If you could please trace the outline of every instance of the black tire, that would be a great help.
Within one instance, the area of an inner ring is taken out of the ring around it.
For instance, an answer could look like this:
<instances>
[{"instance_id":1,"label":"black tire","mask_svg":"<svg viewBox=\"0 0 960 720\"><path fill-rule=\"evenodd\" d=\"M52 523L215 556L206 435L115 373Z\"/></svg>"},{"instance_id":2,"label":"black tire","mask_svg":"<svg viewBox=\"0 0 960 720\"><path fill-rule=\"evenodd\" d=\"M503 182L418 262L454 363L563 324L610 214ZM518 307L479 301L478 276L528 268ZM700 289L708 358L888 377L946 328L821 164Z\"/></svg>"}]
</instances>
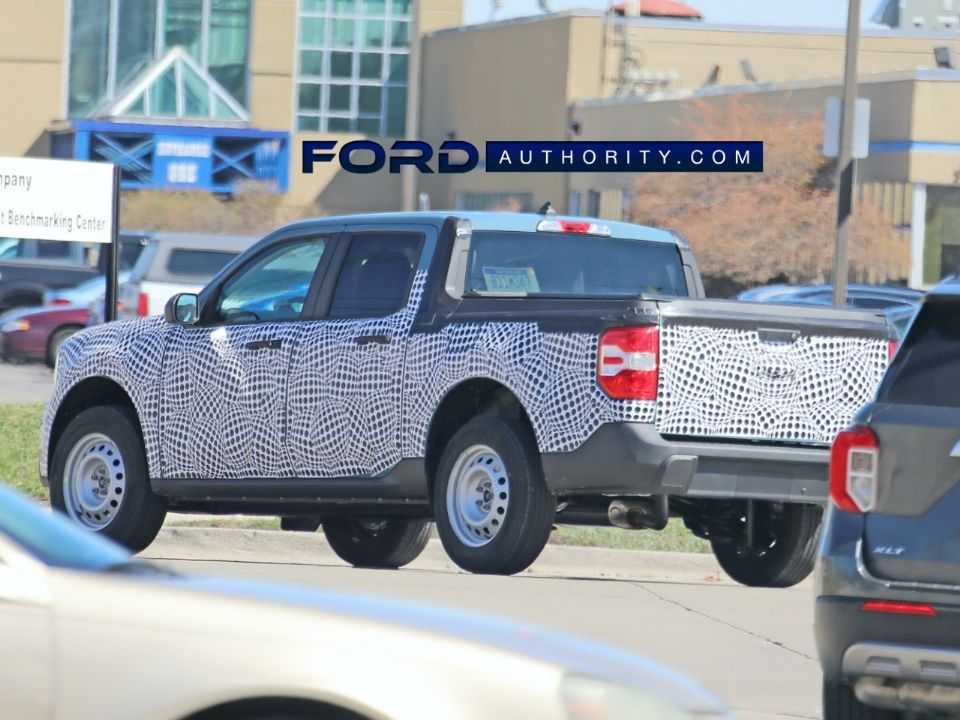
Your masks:
<instances>
[{"instance_id":1,"label":"black tire","mask_svg":"<svg viewBox=\"0 0 960 720\"><path fill-rule=\"evenodd\" d=\"M48 345L46 360L47 367L54 368L56 360L60 347L64 341L83 328L80 326L69 326L71 327L59 328L51 335Z\"/></svg>"},{"instance_id":2,"label":"black tire","mask_svg":"<svg viewBox=\"0 0 960 720\"><path fill-rule=\"evenodd\" d=\"M80 523L78 518L69 510L65 500L64 471L70 451L86 436L95 433L104 435L115 444L121 453L125 472L124 483L117 506L113 511L113 517L105 527L92 531L106 536L137 553L149 546L158 534L166 515L166 502L154 493L150 486L144 450L135 415L129 407L118 405L94 406L83 411L71 420L59 438L53 450L49 478L51 503L53 507Z\"/></svg>"},{"instance_id":3,"label":"black tire","mask_svg":"<svg viewBox=\"0 0 960 720\"><path fill-rule=\"evenodd\" d=\"M744 585L754 587L788 587L803 581L812 571L815 564L822 514L822 509L818 505L770 503L757 501L756 510L758 516L763 513L763 522L759 523L767 532L773 542L757 543L762 549L751 549L740 543L717 539L711 541L713 551L721 567L731 578Z\"/></svg>"},{"instance_id":4,"label":"black tire","mask_svg":"<svg viewBox=\"0 0 960 720\"><path fill-rule=\"evenodd\" d=\"M904 717L903 713L869 706L859 701L852 688L845 684L834 683L824 680L823 687L823 720L899 720Z\"/></svg>"},{"instance_id":5,"label":"black tire","mask_svg":"<svg viewBox=\"0 0 960 720\"><path fill-rule=\"evenodd\" d=\"M495 415L483 415L471 419L451 438L443 450L433 485L433 505L439 536L448 555L462 569L475 573L510 575L523 571L537 559L547 542L552 529L556 511L556 498L549 492L544 479L540 457L532 432L520 422ZM463 542L458 535L449 516L447 497L453 469L461 455L475 446L487 446L496 452L503 461L509 482L509 501L497 532L486 544L477 547Z\"/></svg>"},{"instance_id":6,"label":"black tire","mask_svg":"<svg viewBox=\"0 0 960 720\"><path fill-rule=\"evenodd\" d=\"M428 520L402 518L366 520L349 518L323 521L323 530L329 545L342 560L357 567L378 568L397 568L409 564L423 552L429 540L431 524Z\"/></svg>"}]
</instances>

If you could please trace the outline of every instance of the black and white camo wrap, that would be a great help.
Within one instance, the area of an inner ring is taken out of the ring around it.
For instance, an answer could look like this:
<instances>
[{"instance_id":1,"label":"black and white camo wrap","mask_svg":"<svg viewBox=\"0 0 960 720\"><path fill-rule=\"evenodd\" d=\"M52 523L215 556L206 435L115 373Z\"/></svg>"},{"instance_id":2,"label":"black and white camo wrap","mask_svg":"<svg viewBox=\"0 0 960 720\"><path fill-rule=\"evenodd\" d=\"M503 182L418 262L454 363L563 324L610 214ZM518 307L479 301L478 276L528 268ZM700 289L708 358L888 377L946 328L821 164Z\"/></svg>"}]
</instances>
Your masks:
<instances>
[{"instance_id":1,"label":"black and white camo wrap","mask_svg":"<svg viewBox=\"0 0 960 720\"><path fill-rule=\"evenodd\" d=\"M789 344L763 343L755 330L666 323L661 328L661 364L656 425L661 434L671 435L828 444L847 425L858 408L871 400L888 366L887 340L880 338L804 335Z\"/></svg>"},{"instance_id":2,"label":"black and white camo wrap","mask_svg":"<svg viewBox=\"0 0 960 720\"><path fill-rule=\"evenodd\" d=\"M541 452L562 452L577 449L602 423L622 421L654 422L655 402L621 401L610 399L596 384L597 336L583 333L543 333L535 323L453 323L436 333L414 334L409 341L405 376L404 455L408 458L425 456L428 429L436 408L449 391L463 381L474 378L487 378L503 384L515 394L528 414Z\"/></svg>"},{"instance_id":3,"label":"black and white camo wrap","mask_svg":"<svg viewBox=\"0 0 960 720\"><path fill-rule=\"evenodd\" d=\"M57 365L56 382L41 423L40 452L40 468L42 476L47 477L49 439L55 415L67 393L83 380L94 377L103 377L115 381L130 397L138 413L143 432L146 458L150 476L159 477L161 470L160 430L157 423L162 381L161 371L166 338L171 328L162 318L156 317L131 321L111 323L87 329L72 336L62 345Z\"/></svg>"}]
</instances>

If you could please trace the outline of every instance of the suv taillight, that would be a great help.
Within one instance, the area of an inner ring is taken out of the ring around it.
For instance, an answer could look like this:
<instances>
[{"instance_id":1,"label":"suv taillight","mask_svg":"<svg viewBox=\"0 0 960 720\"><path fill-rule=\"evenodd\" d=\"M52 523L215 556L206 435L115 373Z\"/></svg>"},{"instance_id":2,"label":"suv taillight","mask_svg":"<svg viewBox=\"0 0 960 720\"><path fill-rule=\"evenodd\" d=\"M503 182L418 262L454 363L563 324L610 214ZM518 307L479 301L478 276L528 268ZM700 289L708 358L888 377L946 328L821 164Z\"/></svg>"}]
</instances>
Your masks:
<instances>
[{"instance_id":1,"label":"suv taillight","mask_svg":"<svg viewBox=\"0 0 960 720\"><path fill-rule=\"evenodd\" d=\"M888 342L888 362L892 361L893 357L894 357L898 348L898 341L891 338Z\"/></svg>"},{"instance_id":2,"label":"suv taillight","mask_svg":"<svg viewBox=\"0 0 960 720\"><path fill-rule=\"evenodd\" d=\"M643 326L611 328L602 334L599 342L597 375L600 386L613 399L641 400L655 400L657 396L659 357L659 330L657 326Z\"/></svg>"},{"instance_id":3,"label":"suv taillight","mask_svg":"<svg viewBox=\"0 0 960 720\"><path fill-rule=\"evenodd\" d=\"M857 426L840 432L835 439L831 449L829 474L831 499L840 510L851 512L869 512L875 507L877 494L879 445L877 437L870 428Z\"/></svg>"},{"instance_id":4,"label":"suv taillight","mask_svg":"<svg viewBox=\"0 0 960 720\"><path fill-rule=\"evenodd\" d=\"M149 314L149 296L144 292L140 292L138 296L137 309L137 315L140 317L147 317Z\"/></svg>"}]
</instances>

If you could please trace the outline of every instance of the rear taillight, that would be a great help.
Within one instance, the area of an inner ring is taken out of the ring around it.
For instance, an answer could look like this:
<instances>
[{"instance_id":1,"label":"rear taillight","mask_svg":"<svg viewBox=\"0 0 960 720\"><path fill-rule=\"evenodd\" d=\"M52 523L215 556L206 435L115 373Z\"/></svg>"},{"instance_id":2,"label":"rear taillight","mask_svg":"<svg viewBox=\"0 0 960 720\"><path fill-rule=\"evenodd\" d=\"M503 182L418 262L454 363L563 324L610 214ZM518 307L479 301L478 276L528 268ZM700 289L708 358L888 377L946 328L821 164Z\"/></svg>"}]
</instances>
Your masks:
<instances>
[{"instance_id":1,"label":"rear taillight","mask_svg":"<svg viewBox=\"0 0 960 720\"><path fill-rule=\"evenodd\" d=\"M143 292L140 292L138 297L137 306L137 315L141 317L145 317L149 315L149 298L147 294Z\"/></svg>"},{"instance_id":2,"label":"rear taillight","mask_svg":"<svg viewBox=\"0 0 960 720\"><path fill-rule=\"evenodd\" d=\"M855 427L840 432L835 439L831 450L829 474L831 499L840 510L851 512L868 512L875 507L876 502L878 475L879 445L877 438L873 431L865 427Z\"/></svg>"},{"instance_id":3,"label":"rear taillight","mask_svg":"<svg viewBox=\"0 0 960 720\"><path fill-rule=\"evenodd\" d=\"M892 361L893 358L896 353L899 344L897 340L890 339L888 342L888 361Z\"/></svg>"},{"instance_id":4,"label":"rear taillight","mask_svg":"<svg viewBox=\"0 0 960 720\"><path fill-rule=\"evenodd\" d=\"M60 297L56 297L51 300L49 304L55 306L70 305L71 301L66 298Z\"/></svg>"},{"instance_id":5,"label":"rear taillight","mask_svg":"<svg viewBox=\"0 0 960 720\"><path fill-rule=\"evenodd\" d=\"M862 606L863 611L881 613L905 615L912 615L932 617L937 615L936 609L932 606L927 604L908 602L878 601L865 601Z\"/></svg>"},{"instance_id":6,"label":"rear taillight","mask_svg":"<svg viewBox=\"0 0 960 720\"><path fill-rule=\"evenodd\" d=\"M603 333L599 341L597 374L600 387L613 399L643 400L655 400L657 395L659 356L659 331L657 326L615 327Z\"/></svg>"}]
</instances>

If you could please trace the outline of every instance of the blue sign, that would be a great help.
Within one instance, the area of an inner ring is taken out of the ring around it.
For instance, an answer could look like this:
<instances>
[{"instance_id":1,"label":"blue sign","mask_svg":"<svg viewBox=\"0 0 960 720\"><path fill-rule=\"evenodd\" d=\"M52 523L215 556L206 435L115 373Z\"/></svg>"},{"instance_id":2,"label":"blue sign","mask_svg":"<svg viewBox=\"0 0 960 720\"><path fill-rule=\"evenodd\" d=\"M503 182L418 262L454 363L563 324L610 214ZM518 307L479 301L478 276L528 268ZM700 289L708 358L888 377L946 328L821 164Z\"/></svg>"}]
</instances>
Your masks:
<instances>
[{"instance_id":1,"label":"blue sign","mask_svg":"<svg viewBox=\"0 0 960 720\"><path fill-rule=\"evenodd\" d=\"M670 142L584 141L487 141L486 146L486 172L763 172L763 143L759 141L674 141Z\"/></svg>"},{"instance_id":2,"label":"blue sign","mask_svg":"<svg viewBox=\"0 0 960 720\"><path fill-rule=\"evenodd\" d=\"M186 136L156 135L155 140L153 170L153 181L156 186L195 187L207 188L212 182L213 153L212 138L200 136Z\"/></svg>"}]
</instances>

